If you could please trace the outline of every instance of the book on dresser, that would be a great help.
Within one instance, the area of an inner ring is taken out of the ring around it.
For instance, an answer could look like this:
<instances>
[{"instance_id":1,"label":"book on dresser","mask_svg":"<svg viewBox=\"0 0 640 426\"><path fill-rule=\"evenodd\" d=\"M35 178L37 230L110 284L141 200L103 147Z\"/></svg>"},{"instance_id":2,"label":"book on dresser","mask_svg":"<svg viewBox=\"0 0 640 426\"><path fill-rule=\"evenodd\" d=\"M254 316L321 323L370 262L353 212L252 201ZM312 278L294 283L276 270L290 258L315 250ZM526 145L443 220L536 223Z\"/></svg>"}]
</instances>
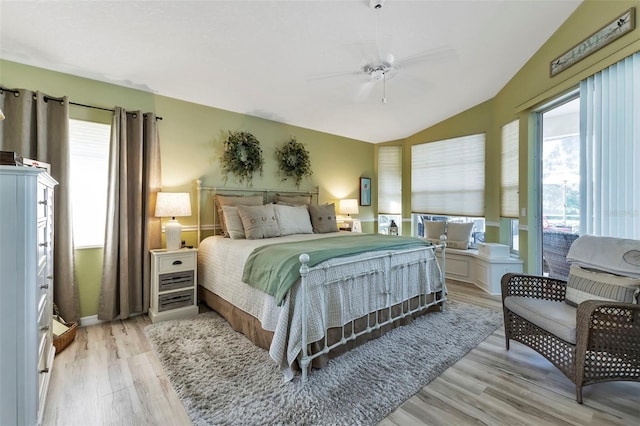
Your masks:
<instances>
[{"instance_id":1,"label":"book on dresser","mask_svg":"<svg viewBox=\"0 0 640 426\"><path fill-rule=\"evenodd\" d=\"M0 334L2 341L0 348L0 425L33 425L41 423L55 353L52 331L53 309L53 234L54 189L57 183L44 169L31 167L0 165L0 198L2 205L0 212L0 308L2 319L0 323Z\"/></svg>"}]
</instances>

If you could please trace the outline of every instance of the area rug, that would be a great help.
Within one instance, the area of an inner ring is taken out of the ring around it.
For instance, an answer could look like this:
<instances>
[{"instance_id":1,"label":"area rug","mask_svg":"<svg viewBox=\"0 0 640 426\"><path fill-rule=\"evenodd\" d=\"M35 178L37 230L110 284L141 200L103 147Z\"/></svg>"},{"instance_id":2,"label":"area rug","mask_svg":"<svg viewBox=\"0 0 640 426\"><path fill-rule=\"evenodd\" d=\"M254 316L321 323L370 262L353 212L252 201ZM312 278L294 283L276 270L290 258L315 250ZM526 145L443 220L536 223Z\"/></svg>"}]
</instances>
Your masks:
<instances>
[{"instance_id":1,"label":"area rug","mask_svg":"<svg viewBox=\"0 0 640 426\"><path fill-rule=\"evenodd\" d=\"M502 313L462 303L448 302L446 311L429 314L330 361L327 367L311 372L308 383L302 383L299 375L291 382L285 383L281 373L266 351L255 346L243 335L236 332L215 312L200 314L196 319L167 321L147 326L145 332L193 423L197 425L227 424L248 425L284 424L289 425L375 425L502 325Z\"/></svg>"}]
</instances>

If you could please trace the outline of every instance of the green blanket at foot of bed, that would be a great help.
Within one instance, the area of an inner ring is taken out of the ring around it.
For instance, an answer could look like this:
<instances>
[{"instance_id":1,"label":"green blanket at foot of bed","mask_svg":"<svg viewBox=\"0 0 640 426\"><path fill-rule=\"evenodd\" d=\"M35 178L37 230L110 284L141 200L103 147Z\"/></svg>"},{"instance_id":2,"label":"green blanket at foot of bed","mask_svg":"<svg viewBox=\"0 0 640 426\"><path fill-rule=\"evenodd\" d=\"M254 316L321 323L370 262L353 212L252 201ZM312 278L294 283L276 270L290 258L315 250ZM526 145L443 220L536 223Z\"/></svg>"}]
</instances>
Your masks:
<instances>
[{"instance_id":1,"label":"green blanket at foot of bed","mask_svg":"<svg viewBox=\"0 0 640 426\"><path fill-rule=\"evenodd\" d=\"M398 250L432 245L427 241L412 237L390 236L375 234L361 234L357 235L340 235L308 241L280 243L276 243L259 247L252 252L247 261L243 273L243 282L274 296L279 306L290 288L300 277L300 270L299 256L303 253L308 253L310 260L307 264L311 267L331 258L342 257L372 251Z\"/></svg>"}]
</instances>

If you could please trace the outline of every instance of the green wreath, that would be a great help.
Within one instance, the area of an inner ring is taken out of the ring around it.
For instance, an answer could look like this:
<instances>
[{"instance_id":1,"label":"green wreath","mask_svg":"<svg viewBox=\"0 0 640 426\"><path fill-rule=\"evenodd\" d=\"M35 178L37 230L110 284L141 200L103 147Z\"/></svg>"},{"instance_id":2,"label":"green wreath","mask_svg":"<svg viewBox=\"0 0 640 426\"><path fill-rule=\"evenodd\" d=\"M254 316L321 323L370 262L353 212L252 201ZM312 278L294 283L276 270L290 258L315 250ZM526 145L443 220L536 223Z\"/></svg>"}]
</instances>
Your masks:
<instances>
[{"instance_id":1,"label":"green wreath","mask_svg":"<svg viewBox=\"0 0 640 426\"><path fill-rule=\"evenodd\" d=\"M263 159L259 141L250 133L242 131L229 131L229 135L224 144L224 152L221 161L222 170L225 175L225 181L230 173L236 175L241 183L246 182L248 186L252 184L253 174L259 172L262 177L263 171Z\"/></svg>"},{"instance_id":2,"label":"green wreath","mask_svg":"<svg viewBox=\"0 0 640 426\"><path fill-rule=\"evenodd\" d=\"M282 177L282 181L284 181L290 177L294 178L296 187L299 187L303 177L310 177L312 174L310 159L309 154L303 144L299 142L293 137L290 141L281 147L275 150L275 155L279 163L279 173Z\"/></svg>"}]
</instances>

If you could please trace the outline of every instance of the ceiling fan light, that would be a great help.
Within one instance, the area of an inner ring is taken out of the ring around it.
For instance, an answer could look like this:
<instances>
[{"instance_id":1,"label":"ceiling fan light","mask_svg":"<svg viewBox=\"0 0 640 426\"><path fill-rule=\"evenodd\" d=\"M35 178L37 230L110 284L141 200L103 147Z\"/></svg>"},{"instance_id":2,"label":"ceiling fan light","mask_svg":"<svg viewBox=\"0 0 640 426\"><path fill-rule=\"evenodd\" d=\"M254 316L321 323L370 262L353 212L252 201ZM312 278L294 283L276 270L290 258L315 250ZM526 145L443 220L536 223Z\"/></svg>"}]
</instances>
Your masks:
<instances>
[{"instance_id":1,"label":"ceiling fan light","mask_svg":"<svg viewBox=\"0 0 640 426\"><path fill-rule=\"evenodd\" d=\"M383 69L375 69L371 71L371 78L376 81L380 81L384 79L385 75L385 73Z\"/></svg>"}]
</instances>

